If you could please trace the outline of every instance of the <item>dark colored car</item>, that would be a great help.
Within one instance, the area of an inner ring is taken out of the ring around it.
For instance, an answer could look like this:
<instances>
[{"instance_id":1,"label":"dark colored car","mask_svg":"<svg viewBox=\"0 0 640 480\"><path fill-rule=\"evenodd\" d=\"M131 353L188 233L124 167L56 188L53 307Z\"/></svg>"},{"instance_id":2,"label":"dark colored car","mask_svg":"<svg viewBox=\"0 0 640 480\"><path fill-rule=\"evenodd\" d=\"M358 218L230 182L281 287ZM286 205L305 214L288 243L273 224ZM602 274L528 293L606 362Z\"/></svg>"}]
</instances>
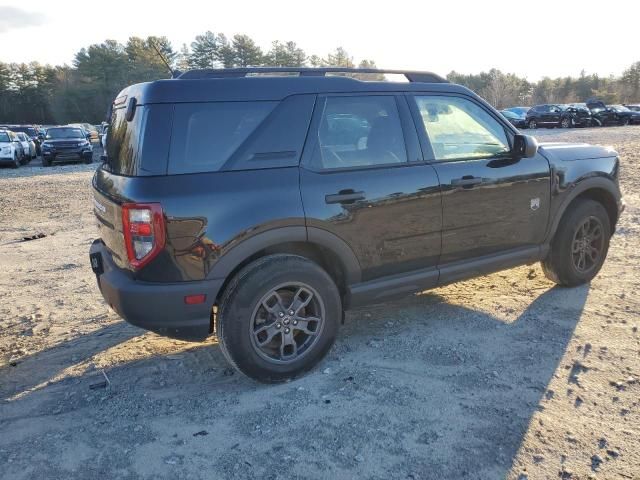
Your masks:
<instances>
[{"instance_id":1,"label":"dark colored car","mask_svg":"<svg viewBox=\"0 0 640 480\"><path fill-rule=\"evenodd\" d=\"M86 163L92 163L92 147L86 136L85 132L81 129L76 127L52 127L47 130L44 142L42 144L42 162L45 167L49 166L56 161L66 162L71 161L82 161Z\"/></svg>"},{"instance_id":2,"label":"dark colored car","mask_svg":"<svg viewBox=\"0 0 640 480\"><path fill-rule=\"evenodd\" d=\"M567 128L579 126L589 126L591 123L591 115L588 109L575 106L570 106L558 104L545 104L532 107L527 113L526 120L527 126L531 129L541 127L552 128L556 127Z\"/></svg>"},{"instance_id":3,"label":"dark colored car","mask_svg":"<svg viewBox=\"0 0 640 480\"><path fill-rule=\"evenodd\" d=\"M623 126L631 124L640 124L640 112L636 112L626 107L619 105L612 105L602 108L600 107L592 108L591 111L593 118L596 119L598 126L618 125Z\"/></svg>"},{"instance_id":4,"label":"dark colored car","mask_svg":"<svg viewBox=\"0 0 640 480\"><path fill-rule=\"evenodd\" d=\"M510 110L503 110L499 112L513 125L517 128L527 128L526 118L526 114L520 115Z\"/></svg>"},{"instance_id":5,"label":"dark colored car","mask_svg":"<svg viewBox=\"0 0 640 480\"><path fill-rule=\"evenodd\" d=\"M262 382L284 381L312 368L330 350L345 310L539 260L549 278L560 285L573 286L588 282L601 270L623 203L618 185L619 158L615 150L583 144L538 144L533 138L520 134L500 113L468 89L428 73L403 72L410 82L369 82L330 73L385 73L367 69L245 69L189 71L177 78L129 86L113 102L104 158L93 179L94 205L100 237L90 247L90 262L105 301L129 323L172 337L200 340L215 332L226 358L240 371Z\"/></svg>"},{"instance_id":6,"label":"dark colored car","mask_svg":"<svg viewBox=\"0 0 640 480\"><path fill-rule=\"evenodd\" d=\"M38 135L38 131L36 127L29 125L12 125L7 127L9 129L15 132L22 132L26 134L34 143L36 147L36 154L39 155L41 154L41 146L42 140L40 136Z\"/></svg>"},{"instance_id":7,"label":"dark colored car","mask_svg":"<svg viewBox=\"0 0 640 480\"><path fill-rule=\"evenodd\" d=\"M624 106L632 111L636 112L640 112L640 104L628 104Z\"/></svg>"}]
</instances>

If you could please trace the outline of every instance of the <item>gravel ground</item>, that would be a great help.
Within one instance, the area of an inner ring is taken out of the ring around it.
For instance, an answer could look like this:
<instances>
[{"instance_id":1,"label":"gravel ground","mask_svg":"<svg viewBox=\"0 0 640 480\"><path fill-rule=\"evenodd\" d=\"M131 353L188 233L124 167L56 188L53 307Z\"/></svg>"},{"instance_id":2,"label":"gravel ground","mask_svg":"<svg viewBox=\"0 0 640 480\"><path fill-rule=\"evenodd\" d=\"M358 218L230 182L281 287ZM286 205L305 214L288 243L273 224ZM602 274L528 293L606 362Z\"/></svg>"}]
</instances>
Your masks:
<instances>
[{"instance_id":1,"label":"gravel ground","mask_svg":"<svg viewBox=\"0 0 640 480\"><path fill-rule=\"evenodd\" d=\"M628 203L601 274L588 286L571 289L554 288L537 266L518 268L431 291L399 301L349 312L334 349L314 371L297 381L274 386L259 385L229 370L215 340L193 344L162 338L124 323L103 303L88 264L87 251L95 233L89 186L94 165L39 167L35 162L18 170L0 169L0 475L7 479L164 478L499 479L640 479L640 303L638 299L640 244L640 126L601 129L532 131L542 141L577 141L613 145L623 157L622 186ZM19 239L40 233L47 237L25 242Z\"/></svg>"}]
</instances>

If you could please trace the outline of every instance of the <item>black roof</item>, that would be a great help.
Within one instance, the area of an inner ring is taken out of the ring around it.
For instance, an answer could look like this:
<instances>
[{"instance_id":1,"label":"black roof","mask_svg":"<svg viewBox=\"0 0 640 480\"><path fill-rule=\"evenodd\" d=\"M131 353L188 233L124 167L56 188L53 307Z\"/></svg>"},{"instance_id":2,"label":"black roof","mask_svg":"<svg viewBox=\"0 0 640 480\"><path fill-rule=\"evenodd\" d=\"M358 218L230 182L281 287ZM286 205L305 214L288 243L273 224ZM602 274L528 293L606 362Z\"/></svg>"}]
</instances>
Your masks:
<instances>
[{"instance_id":1,"label":"black roof","mask_svg":"<svg viewBox=\"0 0 640 480\"><path fill-rule=\"evenodd\" d=\"M161 80L133 85L123 90L114 103L124 105L128 97L135 97L137 104L228 101L278 101L295 94L378 92L408 92L427 91L471 94L465 87L448 83L445 79L433 73L395 70L328 68L282 68L205 69L186 72L172 79ZM335 75L342 72L348 75L386 73L404 75L409 82L364 81L348 76Z\"/></svg>"}]
</instances>

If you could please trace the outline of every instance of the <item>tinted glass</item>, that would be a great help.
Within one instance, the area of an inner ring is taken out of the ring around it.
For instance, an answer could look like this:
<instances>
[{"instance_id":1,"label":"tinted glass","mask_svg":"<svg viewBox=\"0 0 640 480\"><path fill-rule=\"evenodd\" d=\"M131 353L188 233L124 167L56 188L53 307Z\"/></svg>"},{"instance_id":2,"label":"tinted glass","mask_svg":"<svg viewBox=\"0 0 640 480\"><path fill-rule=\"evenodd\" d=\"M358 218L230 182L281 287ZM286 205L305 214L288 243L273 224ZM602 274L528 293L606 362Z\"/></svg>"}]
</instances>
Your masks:
<instances>
[{"instance_id":1,"label":"tinted glass","mask_svg":"<svg viewBox=\"0 0 640 480\"><path fill-rule=\"evenodd\" d=\"M359 96L355 97L328 97L325 102L318 131L318 146L314 155L313 163L316 168L326 169L360 167L366 166L403 163L407 161L406 149L396 101L393 96Z\"/></svg>"},{"instance_id":2,"label":"tinted glass","mask_svg":"<svg viewBox=\"0 0 640 480\"><path fill-rule=\"evenodd\" d=\"M460 97L432 96L419 96L415 98L428 136L433 149L436 160L445 160L485 158L506 154L510 151L507 135L502 125L479 105Z\"/></svg>"},{"instance_id":3,"label":"tinted glass","mask_svg":"<svg viewBox=\"0 0 640 480\"><path fill-rule=\"evenodd\" d=\"M180 104L175 105L168 173L173 174L218 171L274 108L278 102L217 102L215 103Z\"/></svg>"},{"instance_id":4,"label":"tinted glass","mask_svg":"<svg viewBox=\"0 0 640 480\"><path fill-rule=\"evenodd\" d=\"M133 118L130 122L125 119L126 108L121 108L113 109L110 121L110 129L107 141L106 148L107 162L105 168L114 173L126 175L134 175L136 170L136 164L138 155L141 125L145 116L146 107L137 107ZM48 136L52 129L48 129L47 136Z\"/></svg>"},{"instance_id":5,"label":"tinted glass","mask_svg":"<svg viewBox=\"0 0 640 480\"><path fill-rule=\"evenodd\" d=\"M84 139L84 133L80 129L76 128L52 128L47 131L46 139L51 139Z\"/></svg>"},{"instance_id":6,"label":"tinted glass","mask_svg":"<svg viewBox=\"0 0 640 480\"><path fill-rule=\"evenodd\" d=\"M5 132L0 132L0 142L9 142L10 140L9 135Z\"/></svg>"}]
</instances>

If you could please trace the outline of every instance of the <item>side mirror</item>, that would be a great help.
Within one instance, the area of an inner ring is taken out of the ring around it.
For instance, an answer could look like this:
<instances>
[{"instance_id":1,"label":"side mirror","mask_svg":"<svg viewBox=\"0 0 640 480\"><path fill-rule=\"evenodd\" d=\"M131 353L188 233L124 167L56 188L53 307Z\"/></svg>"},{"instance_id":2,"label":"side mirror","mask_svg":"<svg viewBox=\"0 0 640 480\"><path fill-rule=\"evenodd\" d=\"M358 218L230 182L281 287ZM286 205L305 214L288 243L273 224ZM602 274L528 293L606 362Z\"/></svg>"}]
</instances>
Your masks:
<instances>
[{"instance_id":1,"label":"side mirror","mask_svg":"<svg viewBox=\"0 0 640 480\"><path fill-rule=\"evenodd\" d=\"M514 157L518 159L523 158L531 158L535 156L537 152L538 148L538 142L534 137L526 135L518 134L514 138L513 151Z\"/></svg>"}]
</instances>

